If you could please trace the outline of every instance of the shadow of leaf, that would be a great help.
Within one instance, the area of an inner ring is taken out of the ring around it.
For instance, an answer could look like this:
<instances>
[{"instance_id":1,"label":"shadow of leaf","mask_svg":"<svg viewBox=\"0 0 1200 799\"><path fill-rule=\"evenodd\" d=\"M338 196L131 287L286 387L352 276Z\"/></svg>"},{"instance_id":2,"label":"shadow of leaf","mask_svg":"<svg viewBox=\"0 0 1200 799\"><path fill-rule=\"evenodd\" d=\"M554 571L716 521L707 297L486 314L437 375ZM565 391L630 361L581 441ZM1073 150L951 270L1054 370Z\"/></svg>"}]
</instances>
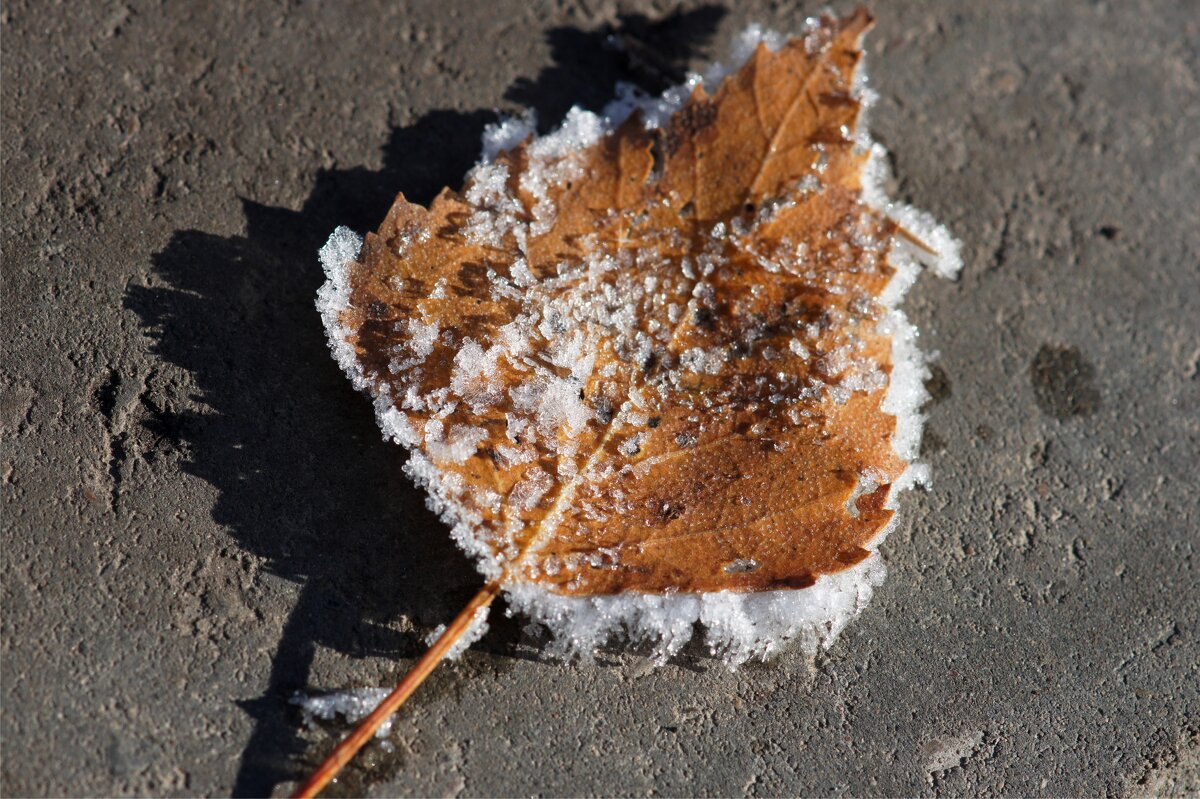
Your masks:
<instances>
[{"instance_id":1,"label":"shadow of leaf","mask_svg":"<svg viewBox=\"0 0 1200 799\"><path fill-rule=\"evenodd\" d=\"M715 5L706 5L687 11L678 10L656 21L642 14L621 14L615 23L593 32L567 26L551 29L547 35L553 61L534 79L519 79L505 94L505 99L537 111L540 129L546 130L556 127L572 105L599 112L613 97L613 87L619 81L631 82L650 93L657 93L684 81L690 60L707 54L707 47L717 26L727 13L725 8Z\"/></svg>"},{"instance_id":2,"label":"shadow of leaf","mask_svg":"<svg viewBox=\"0 0 1200 799\"><path fill-rule=\"evenodd\" d=\"M169 439L186 457L184 470L219 489L212 515L241 548L265 560L270 571L302 586L281 635L264 696L241 704L257 723L239 764L234 796L268 795L279 782L296 778L304 747L287 699L306 685L317 646L356 656L414 657L424 645L396 631L398 618L429 626L448 620L477 588L480 579L401 472L402 452L380 440L369 403L357 396L330 357L313 298L324 278L314 253L339 223L360 231L376 228L399 189L413 202L428 203L443 185L457 185L477 156L481 131L493 113L437 110L390 135L380 170L337 169L320 172L303 207L296 211L242 200L247 232L240 236L220 236L198 230L180 230L153 260L154 286L130 286L124 304L138 315L155 357L191 373L206 410L162 411L153 418L154 435ZM541 119L554 124L573 102L597 108L609 99L615 80L663 80L710 37L724 10L710 6L653 23L643 16L623 17L620 28L589 32L560 28L549 33L555 60L536 80L517 84L507 98L536 108ZM482 648L497 648L497 638L515 640L516 624L499 620L499 633L484 638ZM628 37L623 51L612 48L612 33Z\"/></svg>"}]
</instances>

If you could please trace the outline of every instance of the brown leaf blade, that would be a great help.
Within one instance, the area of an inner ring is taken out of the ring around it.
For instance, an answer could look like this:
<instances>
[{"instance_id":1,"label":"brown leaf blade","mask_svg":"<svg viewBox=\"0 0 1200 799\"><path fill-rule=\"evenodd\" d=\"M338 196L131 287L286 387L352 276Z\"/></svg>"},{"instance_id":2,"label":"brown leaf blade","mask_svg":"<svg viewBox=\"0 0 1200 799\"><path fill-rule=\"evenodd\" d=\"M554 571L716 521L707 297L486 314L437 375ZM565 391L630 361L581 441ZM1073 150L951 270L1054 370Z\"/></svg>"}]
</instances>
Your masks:
<instances>
[{"instance_id":1,"label":"brown leaf blade","mask_svg":"<svg viewBox=\"0 0 1200 799\"><path fill-rule=\"evenodd\" d=\"M676 596L700 597L692 617L701 619L720 591L748 597L807 589L825 577L861 568L893 518L892 489L911 479L912 432L897 433L897 418L911 428L920 394L910 375L922 368L896 304L914 269L898 216L869 201L871 149L857 129L863 98L854 78L870 16L862 11L841 20L827 18L775 51L763 45L710 96L701 85L662 127L636 112L620 125L574 110L557 134L532 139L475 168L461 193L443 192L427 210L399 198L381 227L335 269L324 302L334 350L358 384L374 396L383 429L413 451L409 469L489 579L498 581L534 615L577 615L585 607L601 613L598 629L645 614L607 601L632 596L660 609ZM676 619L647 623L665 638L683 636ZM862 603L862 587L830 612L840 619ZM900 347L909 376L898 381L893 354ZM898 382L909 398L894 399Z\"/></svg>"}]
</instances>

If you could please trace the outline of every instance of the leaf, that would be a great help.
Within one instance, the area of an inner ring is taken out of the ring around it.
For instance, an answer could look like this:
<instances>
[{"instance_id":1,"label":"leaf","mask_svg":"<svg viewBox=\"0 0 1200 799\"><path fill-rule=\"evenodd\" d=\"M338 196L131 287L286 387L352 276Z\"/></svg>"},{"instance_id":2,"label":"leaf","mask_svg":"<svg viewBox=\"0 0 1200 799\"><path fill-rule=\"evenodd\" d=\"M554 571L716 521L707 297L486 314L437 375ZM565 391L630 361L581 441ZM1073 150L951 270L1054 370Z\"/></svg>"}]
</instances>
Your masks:
<instances>
[{"instance_id":1,"label":"leaf","mask_svg":"<svg viewBox=\"0 0 1200 799\"><path fill-rule=\"evenodd\" d=\"M864 172L873 153L856 132L863 101L853 79L870 16L862 10L839 22L828 18L774 52L761 42L745 65L709 96L700 84L662 127L649 127L641 109L610 132L603 118L574 109L559 133L529 140L475 168L461 194L444 190L427 209L400 198L338 278L343 294L327 304L332 342L357 383L374 395L385 432L414 451L408 468L489 578L571 596L765 591L803 588L865 560L895 513L887 499L914 453L895 449L897 420L886 404L893 363L895 284L910 281L898 250L910 247L897 220L864 198Z\"/></svg>"},{"instance_id":2,"label":"leaf","mask_svg":"<svg viewBox=\"0 0 1200 799\"><path fill-rule=\"evenodd\" d=\"M759 41L741 68L718 83L719 73L653 100L634 96L600 116L574 108L558 132L535 138L531 118L496 125L485 139L485 156L459 193L444 190L427 209L398 198L378 231L362 240L340 228L321 255L330 277L319 300L335 355L358 386L372 395L384 433L412 450L408 470L490 582L375 716L386 717L463 634L476 629L496 592L553 629L566 649L587 650L616 629L661 639L660 656L679 650L697 619L732 663L772 653L791 636L826 645L864 604L880 574L873 551L893 520L895 492L923 476L914 461L920 433L924 364L898 303L923 261L948 276L958 269L958 244L926 215L883 197L882 151L858 124L869 93L855 74L871 15L861 10L843 19L823 17L790 42Z\"/></svg>"}]
</instances>

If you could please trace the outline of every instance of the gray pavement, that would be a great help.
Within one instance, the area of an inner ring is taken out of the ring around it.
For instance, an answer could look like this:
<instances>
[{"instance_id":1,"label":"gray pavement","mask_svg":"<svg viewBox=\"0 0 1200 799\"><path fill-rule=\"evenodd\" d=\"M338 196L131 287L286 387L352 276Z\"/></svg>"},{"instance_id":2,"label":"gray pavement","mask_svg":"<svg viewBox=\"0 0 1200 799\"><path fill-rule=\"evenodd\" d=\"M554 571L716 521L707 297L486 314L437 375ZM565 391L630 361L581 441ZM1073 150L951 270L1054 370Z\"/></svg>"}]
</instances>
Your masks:
<instances>
[{"instance_id":1,"label":"gray pavement","mask_svg":"<svg viewBox=\"0 0 1200 799\"><path fill-rule=\"evenodd\" d=\"M282 792L330 746L338 727L305 728L287 700L293 691L386 685L401 675L428 630L451 616L479 582L400 471L401 452L379 440L369 409L329 359L312 297L322 278L314 253L335 224L373 229L398 189L421 201L460 179L494 110L533 106L551 123L574 102L599 108L619 77L654 82L664 67L604 48L606 26L619 21L672 68L701 65L748 21L794 28L813 4L758 2L694 9L658 25L673 3L463 2L6 3L0 12L3 164L2 511L2 794L257 795ZM876 136L892 150L899 196L933 212L965 242L966 268L958 283L924 279L906 304L938 360L925 451L937 479L933 492L906 497L902 525L883 547L891 577L833 650L811 661L798 653L732 674L698 649L657 671L636 654L615 649L591 665L548 662L518 621L501 621L460 663L441 669L335 792L414 795L1194 795L1200 791L1200 501L1200 7L1189 0L976 2L881 1L869 44Z\"/></svg>"}]
</instances>

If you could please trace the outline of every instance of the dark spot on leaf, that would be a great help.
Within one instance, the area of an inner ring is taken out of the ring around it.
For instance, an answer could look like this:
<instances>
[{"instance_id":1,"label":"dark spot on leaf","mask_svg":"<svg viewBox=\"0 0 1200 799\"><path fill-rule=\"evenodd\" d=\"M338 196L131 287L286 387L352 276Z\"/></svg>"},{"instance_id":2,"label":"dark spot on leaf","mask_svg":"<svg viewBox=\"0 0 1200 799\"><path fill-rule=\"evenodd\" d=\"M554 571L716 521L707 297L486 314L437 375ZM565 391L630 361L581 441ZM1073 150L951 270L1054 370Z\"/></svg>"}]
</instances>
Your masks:
<instances>
[{"instance_id":1,"label":"dark spot on leaf","mask_svg":"<svg viewBox=\"0 0 1200 799\"><path fill-rule=\"evenodd\" d=\"M657 428L661 422L661 417L651 417L648 422L648 426L652 429Z\"/></svg>"},{"instance_id":2,"label":"dark spot on leaf","mask_svg":"<svg viewBox=\"0 0 1200 799\"><path fill-rule=\"evenodd\" d=\"M666 136L666 149L668 155L672 155L687 141L695 139L697 133L715 122L717 115L715 103L707 100L688 104L675 115Z\"/></svg>"},{"instance_id":3,"label":"dark spot on leaf","mask_svg":"<svg viewBox=\"0 0 1200 799\"><path fill-rule=\"evenodd\" d=\"M869 550L859 547L841 551L834 557L838 562L852 566L866 559L870 554Z\"/></svg>"},{"instance_id":4,"label":"dark spot on leaf","mask_svg":"<svg viewBox=\"0 0 1200 799\"><path fill-rule=\"evenodd\" d=\"M851 94L839 91L837 92L822 92L819 96L821 102L826 105L833 106L848 106L853 105L858 102Z\"/></svg>"},{"instance_id":5,"label":"dark spot on leaf","mask_svg":"<svg viewBox=\"0 0 1200 799\"><path fill-rule=\"evenodd\" d=\"M811 574L803 573L803 574L774 579L770 581L770 588L795 589L801 589L810 587L815 584L816 580Z\"/></svg>"},{"instance_id":6,"label":"dark spot on leaf","mask_svg":"<svg viewBox=\"0 0 1200 799\"><path fill-rule=\"evenodd\" d=\"M651 352L642 363L642 369L645 374L649 374L659 363L660 359L658 354L655 352Z\"/></svg>"},{"instance_id":7,"label":"dark spot on leaf","mask_svg":"<svg viewBox=\"0 0 1200 799\"><path fill-rule=\"evenodd\" d=\"M483 264L473 263L464 263L458 274L459 285L451 287L458 296L473 295L480 293L488 286L487 268Z\"/></svg>"},{"instance_id":8,"label":"dark spot on leaf","mask_svg":"<svg viewBox=\"0 0 1200 799\"><path fill-rule=\"evenodd\" d=\"M833 145L842 143L847 140L841 129L840 125L836 126L832 125L825 125L820 127L811 134L808 139L809 143L814 144L820 144Z\"/></svg>"},{"instance_id":9,"label":"dark spot on leaf","mask_svg":"<svg viewBox=\"0 0 1200 799\"><path fill-rule=\"evenodd\" d=\"M656 131L656 135L651 138L651 154L652 162L651 169L645 179L647 183L652 183L660 179L663 173L663 168L666 158L664 151L665 145L665 137L660 131Z\"/></svg>"}]
</instances>

